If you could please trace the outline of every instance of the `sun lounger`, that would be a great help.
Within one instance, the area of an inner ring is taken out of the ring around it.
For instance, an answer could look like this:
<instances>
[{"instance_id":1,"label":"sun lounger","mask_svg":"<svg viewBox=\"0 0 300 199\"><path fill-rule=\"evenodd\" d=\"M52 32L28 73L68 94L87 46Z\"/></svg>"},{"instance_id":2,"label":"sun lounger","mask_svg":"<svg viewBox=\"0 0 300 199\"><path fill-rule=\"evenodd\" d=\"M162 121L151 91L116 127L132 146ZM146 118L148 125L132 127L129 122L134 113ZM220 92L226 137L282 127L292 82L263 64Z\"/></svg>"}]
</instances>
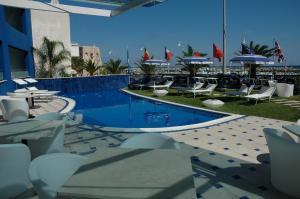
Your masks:
<instances>
[{"instance_id":1,"label":"sun lounger","mask_svg":"<svg viewBox=\"0 0 300 199\"><path fill-rule=\"evenodd\" d=\"M230 96L238 96L249 95L252 91L254 87L254 85L252 85L249 87L246 86L248 85L243 84L239 90L239 91L226 92L225 95Z\"/></svg>"},{"instance_id":2,"label":"sun lounger","mask_svg":"<svg viewBox=\"0 0 300 199\"><path fill-rule=\"evenodd\" d=\"M192 87L179 87L177 88L177 92L184 92L188 90L198 90L202 88L204 84L205 83L199 82L198 82Z\"/></svg>"},{"instance_id":3,"label":"sun lounger","mask_svg":"<svg viewBox=\"0 0 300 199\"><path fill-rule=\"evenodd\" d=\"M212 94L212 93L215 89L217 86L217 84L208 84L205 88L201 89L193 90L194 89L188 90L185 91L188 92L193 93L194 97L194 99L196 95L199 94L203 94L205 93Z\"/></svg>"},{"instance_id":4,"label":"sun lounger","mask_svg":"<svg viewBox=\"0 0 300 199\"><path fill-rule=\"evenodd\" d=\"M274 87L263 87L259 92L258 94L253 94L245 96L248 100L254 100L257 102L255 103L256 105L259 100L268 100L270 101L274 93L276 88Z\"/></svg>"},{"instance_id":5,"label":"sun lounger","mask_svg":"<svg viewBox=\"0 0 300 199\"><path fill-rule=\"evenodd\" d=\"M174 82L175 81L166 81L166 83L161 85L154 85L156 84L148 86L149 87L155 89L153 90L158 89L169 89Z\"/></svg>"}]
</instances>

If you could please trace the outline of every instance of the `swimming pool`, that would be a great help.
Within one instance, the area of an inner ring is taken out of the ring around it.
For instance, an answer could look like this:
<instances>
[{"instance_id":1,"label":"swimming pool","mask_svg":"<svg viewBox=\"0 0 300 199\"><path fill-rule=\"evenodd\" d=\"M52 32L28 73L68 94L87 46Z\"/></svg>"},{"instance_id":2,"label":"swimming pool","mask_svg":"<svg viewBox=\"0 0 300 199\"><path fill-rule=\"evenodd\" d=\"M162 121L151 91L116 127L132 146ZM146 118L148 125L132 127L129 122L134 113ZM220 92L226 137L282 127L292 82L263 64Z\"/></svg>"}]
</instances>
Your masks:
<instances>
[{"instance_id":1,"label":"swimming pool","mask_svg":"<svg viewBox=\"0 0 300 199\"><path fill-rule=\"evenodd\" d=\"M228 116L226 114L190 108L164 103L128 94L118 90L105 90L98 92L93 92L70 94L64 96L69 97L76 101L76 107L74 108L74 112L83 114L83 122L87 124L99 125L104 127L125 128L132 128L136 129L141 128L160 128L184 126L197 124L219 119Z\"/></svg>"}]
</instances>

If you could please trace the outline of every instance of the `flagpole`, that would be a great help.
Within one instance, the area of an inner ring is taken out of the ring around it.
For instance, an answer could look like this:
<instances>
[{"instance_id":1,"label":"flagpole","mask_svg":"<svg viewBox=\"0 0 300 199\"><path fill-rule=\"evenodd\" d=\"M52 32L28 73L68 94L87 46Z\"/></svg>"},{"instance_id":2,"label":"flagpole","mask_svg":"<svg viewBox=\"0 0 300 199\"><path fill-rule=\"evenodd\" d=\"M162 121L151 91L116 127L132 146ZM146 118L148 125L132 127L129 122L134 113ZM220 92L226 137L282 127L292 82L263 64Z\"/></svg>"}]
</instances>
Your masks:
<instances>
[{"instance_id":1,"label":"flagpole","mask_svg":"<svg viewBox=\"0 0 300 199\"><path fill-rule=\"evenodd\" d=\"M223 56L224 54L223 61L223 74L227 73L226 72L226 59L227 53L226 48L227 42L226 44L227 35L226 30L227 28L226 9L227 0L223 0Z\"/></svg>"}]
</instances>

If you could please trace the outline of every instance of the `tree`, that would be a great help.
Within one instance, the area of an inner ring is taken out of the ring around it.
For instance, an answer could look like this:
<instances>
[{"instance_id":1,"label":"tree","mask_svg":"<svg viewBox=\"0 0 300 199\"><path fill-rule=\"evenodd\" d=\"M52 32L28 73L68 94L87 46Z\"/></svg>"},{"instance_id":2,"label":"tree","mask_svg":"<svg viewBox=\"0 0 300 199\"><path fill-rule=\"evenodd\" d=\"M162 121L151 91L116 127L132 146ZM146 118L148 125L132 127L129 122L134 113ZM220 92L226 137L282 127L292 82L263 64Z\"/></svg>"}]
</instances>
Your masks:
<instances>
[{"instance_id":1,"label":"tree","mask_svg":"<svg viewBox=\"0 0 300 199\"><path fill-rule=\"evenodd\" d=\"M207 67L207 65L191 64L182 64L183 66L182 71L186 71L187 72L193 77L196 75L200 68L205 67ZM187 49L186 51L182 51L182 55L180 58L178 55L177 59L179 63L184 57L193 57L196 52L194 48L192 46L188 45L187 44ZM200 53L201 58L202 57L204 57L208 54L204 53Z\"/></svg>"},{"instance_id":2,"label":"tree","mask_svg":"<svg viewBox=\"0 0 300 199\"><path fill-rule=\"evenodd\" d=\"M100 69L100 66L96 64L93 60L89 59L91 60L89 60L86 62L85 63L85 69L89 74L90 76L94 76L96 72Z\"/></svg>"},{"instance_id":3,"label":"tree","mask_svg":"<svg viewBox=\"0 0 300 199\"><path fill-rule=\"evenodd\" d=\"M105 66L105 67L108 72L108 73L113 74L120 74L124 73L124 72L127 68L127 66L123 66L121 65L121 61L120 59L114 60L115 59L110 59L108 63Z\"/></svg>"},{"instance_id":4,"label":"tree","mask_svg":"<svg viewBox=\"0 0 300 199\"><path fill-rule=\"evenodd\" d=\"M271 48L267 45L254 44L254 43L255 42L251 41L249 46L246 45L251 52L257 55L261 55L270 58L268 57L272 57L274 54L275 48ZM256 73L257 67L261 66L257 64L245 64L245 67L248 67L250 72L250 78L256 78ZM245 52L248 50L244 49L235 54L237 54L238 55L247 54L250 52Z\"/></svg>"},{"instance_id":5,"label":"tree","mask_svg":"<svg viewBox=\"0 0 300 199\"><path fill-rule=\"evenodd\" d=\"M74 69L80 77L81 76L83 75L83 72L85 68L85 63L83 59L79 57L72 57L71 61L72 65L71 64L72 69Z\"/></svg>"},{"instance_id":6,"label":"tree","mask_svg":"<svg viewBox=\"0 0 300 199\"><path fill-rule=\"evenodd\" d=\"M156 70L156 66L155 65L151 65L145 64L144 63L143 57L142 59L135 63L142 72L144 74L148 76L155 74Z\"/></svg>"},{"instance_id":7,"label":"tree","mask_svg":"<svg viewBox=\"0 0 300 199\"><path fill-rule=\"evenodd\" d=\"M59 41L54 41L50 40L46 37L44 37L41 45L39 48L35 48L33 49L35 56L37 59L38 66L37 75L40 77L46 77L51 78L56 75L61 68L58 67L64 62L68 60L70 60L70 51L66 50L63 43Z\"/></svg>"}]
</instances>

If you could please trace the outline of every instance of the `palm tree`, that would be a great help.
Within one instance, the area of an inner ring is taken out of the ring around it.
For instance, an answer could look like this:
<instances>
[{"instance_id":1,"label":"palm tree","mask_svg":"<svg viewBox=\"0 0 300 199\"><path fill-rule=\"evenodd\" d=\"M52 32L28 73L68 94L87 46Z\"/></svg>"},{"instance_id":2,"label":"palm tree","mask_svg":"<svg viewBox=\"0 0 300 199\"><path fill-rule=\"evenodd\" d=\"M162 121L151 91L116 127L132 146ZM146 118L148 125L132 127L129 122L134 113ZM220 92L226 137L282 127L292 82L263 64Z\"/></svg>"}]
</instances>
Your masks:
<instances>
[{"instance_id":1,"label":"palm tree","mask_svg":"<svg viewBox=\"0 0 300 199\"><path fill-rule=\"evenodd\" d=\"M151 65L145 64L144 63L143 57L142 59L135 63L142 72L144 74L148 76L153 75L154 75L156 71L156 67L155 65Z\"/></svg>"},{"instance_id":2,"label":"palm tree","mask_svg":"<svg viewBox=\"0 0 300 199\"><path fill-rule=\"evenodd\" d=\"M110 59L108 63L105 66L105 67L108 72L108 73L113 74L120 74L124 73L124 72L127 68L127 66L123 66L121 65L121 61L120 59L114 60L115 59Z\"/></svg>"},{"instance_id":3,"label":"palm tree","mask_svg":"<svg viewBox=\"0 0 300 199\"><path fill-rule=\"evenodd\" d=\"M255 42L251 41L249 46L248 47L253 53L257 55L261 55L270 58L268 57L272 57L274 54L275 48L269 48L269 46L267 45L254 44L254 43ZM256 73L257 67L261 66L257 64L245 64L245 67L249 67L250 73L250 78L256 78ZM245 52L249 50L246 50L244 49L235 54L239 55L246 54L250 52Z\"/></svg>"},{"instance_id":4,"label":"palm tree","mask_svg":"<svg viewBox=\"0 0 300 199\"><path fill-rule=\"evenodd\" d=\"M72 69L74 69L80 77L81 76L83 75L84 68L85 70L85 64L84 60L80 57L72 57L71 61L72 65L71 64Z\"/></svg>"},{"instance_id":5,"label":"palm tree","mask_svg":"<svg viewBox=\"0 0 300 199\"><path fill-rule=\"evenodd\" d=\"M183 71L185 71L189 73L192 77L196 75L196 74L202 66L203 67L207 67L207 65L191 64L183 64L182 72ZM187 49L186 51L182 51L182 57L179 57L178 55L177 59L179 62L185 57L189 57L194 56L195 52L196 52L194 48L192 46L188 45L187 44ZM200 56L203 57L207 55L206 53L200 53Z\"/></svg>"},{"instance_id":6,"label":"palm tree","mask_svg":"<svg viewBox=\"0 0 300 199\"><path fill-rule=\"evenodd\" d=\"M36 59L37 57L37 62L39 65L37 72L38 77L46 77L51 78L56 75L59 69L58 67L65 61L70 60L70 53L69 51L65 49L64 44L60 41L54 41L50 40L46 37L44 37L41 45L39 48L35 48L33 49Z\"/></svg>"},{"instance_id":7,"label":"palm tree","mask_svg":"<svg viewBox=\"0 0 300 199\"><path fill-rule=\"evenodd\" d=\"M94 76L96 72L100 69L100 66L96 64L93 60L89 59L91 60L89 60L86 62L85 63L85 69L89 74L90 76Z\"/></svg>"}]
</instances>

